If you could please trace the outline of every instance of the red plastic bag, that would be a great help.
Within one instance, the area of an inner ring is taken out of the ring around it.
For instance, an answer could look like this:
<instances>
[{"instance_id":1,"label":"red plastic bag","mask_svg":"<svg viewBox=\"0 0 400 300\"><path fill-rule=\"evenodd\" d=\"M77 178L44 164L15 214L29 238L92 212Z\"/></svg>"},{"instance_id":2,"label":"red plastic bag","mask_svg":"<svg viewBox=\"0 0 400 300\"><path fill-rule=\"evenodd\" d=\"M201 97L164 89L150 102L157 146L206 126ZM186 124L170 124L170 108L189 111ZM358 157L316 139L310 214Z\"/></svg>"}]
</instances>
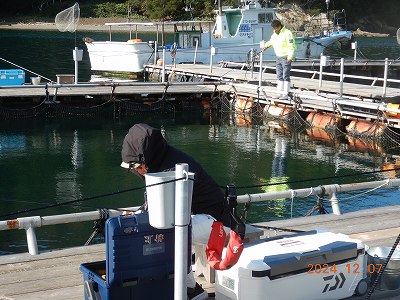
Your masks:
<instances>
[{"instance_id":1,"label":"red plastic bag","mask_svg":"<svg viewBox=\"0 0 400 300\"><path fill-rule=\"evenodd\" d=\"M224 270L228 269L237 263L244 248L243 243L239 235L235 232L231 230L230 233L230 237L229 241L224 258L222 258L222 254L226 238L226 234L224 230L222 222L213 222L212 229L206 250L207 259L210 266L217 270Z\"/></svg>"}]
</instances>

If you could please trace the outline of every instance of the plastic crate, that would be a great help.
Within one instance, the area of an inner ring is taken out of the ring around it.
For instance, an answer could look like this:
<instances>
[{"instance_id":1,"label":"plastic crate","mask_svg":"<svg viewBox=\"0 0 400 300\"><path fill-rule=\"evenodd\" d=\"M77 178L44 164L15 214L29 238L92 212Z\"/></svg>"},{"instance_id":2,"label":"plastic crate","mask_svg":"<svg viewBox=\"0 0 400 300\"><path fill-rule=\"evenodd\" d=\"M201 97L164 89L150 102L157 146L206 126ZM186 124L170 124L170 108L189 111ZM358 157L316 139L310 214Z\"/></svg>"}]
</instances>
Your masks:
<instances>
[{"instance_id":1,"label":"plastic crate","mask_svg":"<svg viewBox=\"0 0 400 300\"><path fill-rule=\"evenodd\" d=\"M147 213L128 216L121 216L109 219L106 223L106 260L83 264L79 267L83 274L84 284L84 295L85 299L119 300L160 299L172 300L174 287L174 229L161 230L150 227Z\"/></svg>"},{"instance_id":2,"label":"plastic crate","mask_svg":"<svg viewBox=\"0 0 400 300\"><path fill-rule=\"evenodd\" d=\"M19 69L1 69L0 72L0 86L22 85L25 83L25 73L23 70Z\"/></svg>"}]
</instances>

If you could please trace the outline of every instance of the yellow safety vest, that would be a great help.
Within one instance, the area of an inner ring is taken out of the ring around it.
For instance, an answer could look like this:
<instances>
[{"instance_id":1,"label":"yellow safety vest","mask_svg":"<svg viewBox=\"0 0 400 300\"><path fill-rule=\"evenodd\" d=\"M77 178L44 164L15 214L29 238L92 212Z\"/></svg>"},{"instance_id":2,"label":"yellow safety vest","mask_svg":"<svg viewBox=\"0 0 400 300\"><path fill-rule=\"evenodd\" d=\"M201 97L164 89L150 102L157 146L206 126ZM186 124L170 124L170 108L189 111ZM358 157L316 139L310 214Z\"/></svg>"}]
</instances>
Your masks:
<instances>
[{"instance_id":1,"label":"yellow safety vest","mask_svg":"<svg viewBox=\"0 0 400 300\"><path fill-rule=\"evenodd\" d=\"M293 59L296 46L294 38L292 32L289 30L284 26L280 30L279 34L273 33L269 41L264 43L264 47L267 48L272 46L274 49L276 56L281 57L287 57L287 58L292 60Z\"/></svg>"}]
</instances>

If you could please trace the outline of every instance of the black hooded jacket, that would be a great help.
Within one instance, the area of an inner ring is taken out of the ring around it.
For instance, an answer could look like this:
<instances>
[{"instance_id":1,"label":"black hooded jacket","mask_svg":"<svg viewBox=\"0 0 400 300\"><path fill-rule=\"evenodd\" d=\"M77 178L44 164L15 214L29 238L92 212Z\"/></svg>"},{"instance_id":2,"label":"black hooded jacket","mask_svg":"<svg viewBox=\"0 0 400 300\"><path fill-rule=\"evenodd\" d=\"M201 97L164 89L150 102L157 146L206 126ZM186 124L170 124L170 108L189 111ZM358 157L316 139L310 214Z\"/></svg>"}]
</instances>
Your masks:
<instances>
[{"instance_id":1,"label":"black hooded jacket","mask_svg":"<svg viewBox=\"0 0 400 300\"><path fill-rule=\"evenodd\" d=\"M140 123L131 127L124 139L121 154L123 162L128 163L144 163L148 168L148 172L150 173L174 170L177 163L187 163L189 167L189 171L194 173L193 197L192 198L192 213L197 214L202 213L211 215L219 221L223 221L224 217L224 194L222 190L216 183L196 161L189 155L169 145L163 137L160 130L152 127L146 124Z\"/></svg>"}]
</instances>

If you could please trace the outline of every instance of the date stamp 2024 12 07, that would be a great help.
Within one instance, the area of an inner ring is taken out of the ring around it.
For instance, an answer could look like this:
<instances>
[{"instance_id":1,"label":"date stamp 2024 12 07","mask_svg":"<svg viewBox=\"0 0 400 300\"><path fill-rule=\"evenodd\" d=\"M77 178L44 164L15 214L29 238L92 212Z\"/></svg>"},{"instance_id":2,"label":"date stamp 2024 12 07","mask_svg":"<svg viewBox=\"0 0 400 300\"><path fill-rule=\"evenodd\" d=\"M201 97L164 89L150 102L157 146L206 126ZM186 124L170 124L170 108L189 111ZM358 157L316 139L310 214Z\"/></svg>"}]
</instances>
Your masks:
<instances>
[{"instance_id":1,"label":"date stamp 2024 12 07","mask_svg":"<svg viewBox=\"0 0 400 300\"><path fill-rule=\"evenodd\" d=\"M308 264L308 267L307 274L336 274L337 270L336 264ZM348 263L344 266L346 266L346 272L349 274L359 274L360 272L360 265L357 263ZM382 264L368 264L366 267L367 273L370 274L379 273L382 267Z\"/></svg>"}]
</instances>

